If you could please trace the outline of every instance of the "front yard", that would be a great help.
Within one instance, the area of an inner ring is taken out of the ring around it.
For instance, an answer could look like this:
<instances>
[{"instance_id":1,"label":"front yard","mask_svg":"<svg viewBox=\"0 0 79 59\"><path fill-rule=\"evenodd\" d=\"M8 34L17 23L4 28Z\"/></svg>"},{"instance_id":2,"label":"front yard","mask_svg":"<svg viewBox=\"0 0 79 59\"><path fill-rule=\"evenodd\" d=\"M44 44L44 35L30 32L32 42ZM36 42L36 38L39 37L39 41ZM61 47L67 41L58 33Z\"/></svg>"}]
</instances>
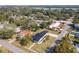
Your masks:
<instances>
[{"instance_id":1,"label":"front yard","mask_svg":"<svg viewBox=\"0 0 79 59\"><path fill-rule=\"evenodd\" d=\"M56 39L50 36L48 36L45 40L45 41L40 44L37 44L37 43L31 48L34 50L41 53L45 53L45 51L48 50L46 49L50 47L52 43L54 43L55 40L53 39Z\"/></svg>"}]
</instances>

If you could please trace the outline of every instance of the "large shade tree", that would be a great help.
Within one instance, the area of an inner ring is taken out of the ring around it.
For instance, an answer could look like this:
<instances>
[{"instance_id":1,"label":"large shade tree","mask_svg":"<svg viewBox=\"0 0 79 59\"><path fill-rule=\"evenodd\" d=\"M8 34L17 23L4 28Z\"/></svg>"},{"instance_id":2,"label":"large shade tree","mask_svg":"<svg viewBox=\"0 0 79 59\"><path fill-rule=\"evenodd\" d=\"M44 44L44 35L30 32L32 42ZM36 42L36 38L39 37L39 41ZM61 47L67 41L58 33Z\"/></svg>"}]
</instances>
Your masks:
<instances>
[{"instance_id":1,"label":"large shade tree","mask_svg":"<svg viewBox=\"0 0 79 59\"><path fill-rule=\"evenodd\" d=\"M64 37L62 41L61 39L60 45L59 43L55 48L55 52L60 53L73 53L77 52L76 48L71 44L67 41L69 40L66 40Z\"/></svg>"},{"instance_id":2,"label":"large shade tree","mask_svg":"<svg viewBox=\"0 0 79 59\"><path fill-rule=\"evenodd\" d=\"M0 30L0 38L4 39L8 39L12 37L15 33L13 30Z\"/></svg>"}]
</instances>

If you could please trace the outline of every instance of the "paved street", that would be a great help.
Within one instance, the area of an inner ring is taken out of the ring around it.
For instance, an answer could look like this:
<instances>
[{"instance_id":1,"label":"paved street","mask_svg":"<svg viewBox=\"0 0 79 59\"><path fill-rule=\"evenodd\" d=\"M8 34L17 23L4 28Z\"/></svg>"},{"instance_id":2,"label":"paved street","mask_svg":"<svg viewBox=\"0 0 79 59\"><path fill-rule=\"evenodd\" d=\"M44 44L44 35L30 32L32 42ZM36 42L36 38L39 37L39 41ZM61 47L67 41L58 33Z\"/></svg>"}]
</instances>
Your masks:
<instances>
[{"instance_id":1,"label":"paved street","mask_svg":"<svg viewBox=\"0 0 79 59\"><path fill-rule=\"evenodd\" d=\"M5 47L11 51L11 52L16 53L23 53L24 51L17 47L11 44L4 40L0 40L0 45L4 46Z\"/></svg>"}]
</instances>

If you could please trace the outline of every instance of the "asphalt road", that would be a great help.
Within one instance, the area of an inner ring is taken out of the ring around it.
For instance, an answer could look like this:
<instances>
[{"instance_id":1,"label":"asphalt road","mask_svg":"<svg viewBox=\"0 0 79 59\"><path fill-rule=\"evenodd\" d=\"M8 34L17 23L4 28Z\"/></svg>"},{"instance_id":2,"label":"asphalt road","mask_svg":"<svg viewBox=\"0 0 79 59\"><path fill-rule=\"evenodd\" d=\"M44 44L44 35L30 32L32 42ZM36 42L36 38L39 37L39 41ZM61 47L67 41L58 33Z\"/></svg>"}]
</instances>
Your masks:
<instances>
[{"instance_id":1,"label":"asphalt road","mask_svg":"<svg viewBox=\"0 0 79 59\"><path fill-rule=\"evenodd\" d=\"M17 47L11 44L4 40L0 40L0 45L4 46L5 47L9 50L14 53L23 53L24 51Z\"/></svg>"}]
</instances>

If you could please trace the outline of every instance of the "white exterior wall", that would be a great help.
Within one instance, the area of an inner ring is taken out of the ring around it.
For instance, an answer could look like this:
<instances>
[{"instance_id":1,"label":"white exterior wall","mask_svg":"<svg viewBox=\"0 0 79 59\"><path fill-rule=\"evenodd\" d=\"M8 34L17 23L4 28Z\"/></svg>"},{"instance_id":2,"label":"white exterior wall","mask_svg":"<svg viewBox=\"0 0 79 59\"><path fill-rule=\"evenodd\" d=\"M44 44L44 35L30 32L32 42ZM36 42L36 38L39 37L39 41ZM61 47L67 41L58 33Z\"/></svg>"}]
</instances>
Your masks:
<instances>
[{"instance_id":1,"label":"white exterior wall","mask_svg":"<svg viewBox=\"0 0 79 59\"><path fill-rule=\"evenodd\" d=\"M38 44L40 44L45 40L45 36L49 35L48 34L47 32L38 42Z\"/></svg>"}]
</instances>

